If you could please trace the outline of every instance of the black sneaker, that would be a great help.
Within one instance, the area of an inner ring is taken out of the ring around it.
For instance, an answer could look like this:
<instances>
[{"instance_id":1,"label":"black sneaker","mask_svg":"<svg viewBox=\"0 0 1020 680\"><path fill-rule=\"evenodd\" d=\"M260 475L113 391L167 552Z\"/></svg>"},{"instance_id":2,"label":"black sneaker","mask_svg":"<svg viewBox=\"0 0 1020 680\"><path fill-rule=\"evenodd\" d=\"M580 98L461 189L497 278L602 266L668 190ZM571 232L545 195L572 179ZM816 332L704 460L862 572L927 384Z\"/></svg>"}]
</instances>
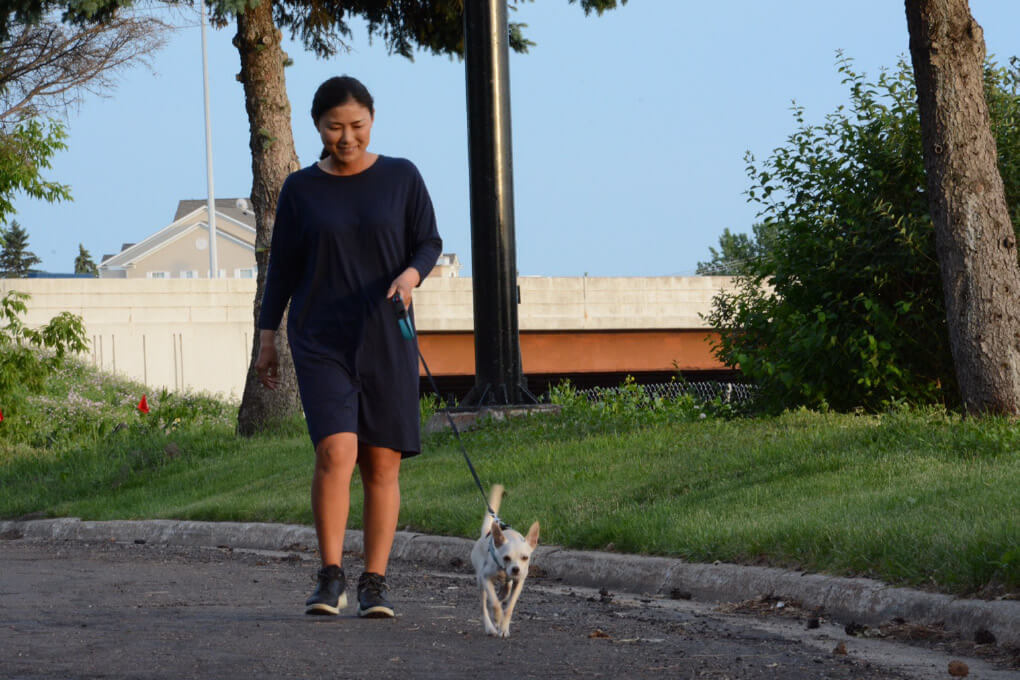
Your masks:
<instances>
[{"instance_id":1,"label":"black sneaker","mask_svg":"<svg viewBox=\"0 0 1020 680\"><path fill-rule=\"evenodd\" d=\"M395 615L393 607L385 596L385 592L388 588L383 575L370 572L364 572L359 579L357 590L359 605L358 615L362 617L375 618L393 618Z\"/></svg>"},{"instance_id":2,"label":"black sneaker","mask_svg":"<svg viewBox=\"0 0 1020 680\"><path fill-rule=\"evenodd\" d=\"M339 566L331 565L318 569L317 578L318 583L316 589L306 602L305 614L313 615L337 615L341 609L347 606L346 583L345 574Z\"/></svg>"}]
</instances>

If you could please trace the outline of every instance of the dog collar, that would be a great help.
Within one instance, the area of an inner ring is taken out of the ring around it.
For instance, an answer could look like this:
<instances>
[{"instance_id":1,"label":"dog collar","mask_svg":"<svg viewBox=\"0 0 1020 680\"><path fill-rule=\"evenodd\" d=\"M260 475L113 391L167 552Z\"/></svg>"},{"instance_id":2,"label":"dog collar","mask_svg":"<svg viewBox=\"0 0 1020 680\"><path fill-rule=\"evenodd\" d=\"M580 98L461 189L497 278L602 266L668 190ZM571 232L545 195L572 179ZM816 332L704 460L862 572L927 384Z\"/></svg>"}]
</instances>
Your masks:
<instances>
[{"instance_id":1,"label":"dog collar","mask_svg":"<svg viewBox=\"0 0 1020 680\"><path fill-rule=\"evenodd\" d=\"M492 533L489 533L488 550L489 554L492 558L496 565L497 569L501 572L506 573L505 567L500 561L495 549L494 543L494 539Z\"/></svg>"}]
</instances>

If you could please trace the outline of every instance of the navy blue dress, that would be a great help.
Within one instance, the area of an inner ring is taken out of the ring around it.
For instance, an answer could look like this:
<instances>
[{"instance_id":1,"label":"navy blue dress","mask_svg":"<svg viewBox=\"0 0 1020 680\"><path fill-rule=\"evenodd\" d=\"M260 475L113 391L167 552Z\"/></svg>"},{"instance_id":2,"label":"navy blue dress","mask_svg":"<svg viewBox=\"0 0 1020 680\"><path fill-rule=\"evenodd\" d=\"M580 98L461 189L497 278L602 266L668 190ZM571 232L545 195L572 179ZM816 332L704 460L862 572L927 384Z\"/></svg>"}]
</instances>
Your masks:
<instances>
[{"instance_id":1,"label":"navy blue dress","mask_svg":"<svg viewBox=\"0 0 1020 680\"><path fill-rule=\"evenodd\" d=\"M409 160L379 155L373 165L360 173L347 176L332 175L313 165L293 173L286 179L280 193L258 328L276 330L290 299L287 331L306 420L313 445L332 433L355 432L362 443L399 450L405 458L420 452L417 342L403 339L386 293L390 285L407 267L415 267L423 281L435 264L442 248L432 204L420 173Z\"/></svg>"}]
</instances>

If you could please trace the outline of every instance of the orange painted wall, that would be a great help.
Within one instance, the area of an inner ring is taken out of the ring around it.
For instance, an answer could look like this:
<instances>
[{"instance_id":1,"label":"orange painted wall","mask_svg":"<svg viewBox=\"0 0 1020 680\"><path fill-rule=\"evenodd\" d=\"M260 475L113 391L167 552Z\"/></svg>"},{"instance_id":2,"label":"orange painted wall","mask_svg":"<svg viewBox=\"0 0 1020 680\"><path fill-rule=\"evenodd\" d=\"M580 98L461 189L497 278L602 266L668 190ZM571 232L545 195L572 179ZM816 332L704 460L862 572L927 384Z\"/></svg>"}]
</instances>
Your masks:
<instances>
[{"instance_id":1,"label":"orange painted wall","mask_svg":"<svg viewBox=\"0 0 1020 680\"><path fill-rule=\"evenodd\" d=\"M709 341L719 336L715 333L702 330L677 330L673 331L640 331L588 332L574 331L522 332L520 336L523 371L528 374L555 373L668 371L673 370L726 370L725 366L712 355ZM434 375L474 375L473 334L464 332L443 333L421 333L418 338L421 350Z\"/></svg>"}]
</instances>

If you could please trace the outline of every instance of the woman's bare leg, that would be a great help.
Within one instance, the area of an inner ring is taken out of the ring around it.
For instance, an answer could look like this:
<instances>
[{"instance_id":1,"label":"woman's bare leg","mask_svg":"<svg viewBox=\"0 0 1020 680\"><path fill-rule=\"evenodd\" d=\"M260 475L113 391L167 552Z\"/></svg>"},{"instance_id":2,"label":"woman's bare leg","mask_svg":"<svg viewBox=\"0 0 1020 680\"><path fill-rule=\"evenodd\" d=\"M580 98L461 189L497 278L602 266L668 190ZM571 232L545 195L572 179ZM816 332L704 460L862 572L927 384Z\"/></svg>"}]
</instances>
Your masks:
<instances>
[{"instance_id":1,"label":"woman's bare leg","mask_svg":"<svg viewBox=\"0 0 1020 680\"><path fill-rule=\"evenodd\" d=\"M312 507L321 558L323 566L332 565L341 565L343 543L350 505L350 487L354 466L358 456L357 434L346 432L326 436L316 447L316 459L311 491Z\"/></svg>"},{"instance_id":2,"label":"woman's bare leg","mask_svg":"<svg viewBox=\"0 0 1020 680\"><path fill-rule=\"evenodd\" d=\"M370 446L362 444L359 448L358 460L364 491L364 537L365 571L385 575L397 525L400 505L399 474L401 455L399 451L382 447Z\"/></svg>"}]
</instances>

